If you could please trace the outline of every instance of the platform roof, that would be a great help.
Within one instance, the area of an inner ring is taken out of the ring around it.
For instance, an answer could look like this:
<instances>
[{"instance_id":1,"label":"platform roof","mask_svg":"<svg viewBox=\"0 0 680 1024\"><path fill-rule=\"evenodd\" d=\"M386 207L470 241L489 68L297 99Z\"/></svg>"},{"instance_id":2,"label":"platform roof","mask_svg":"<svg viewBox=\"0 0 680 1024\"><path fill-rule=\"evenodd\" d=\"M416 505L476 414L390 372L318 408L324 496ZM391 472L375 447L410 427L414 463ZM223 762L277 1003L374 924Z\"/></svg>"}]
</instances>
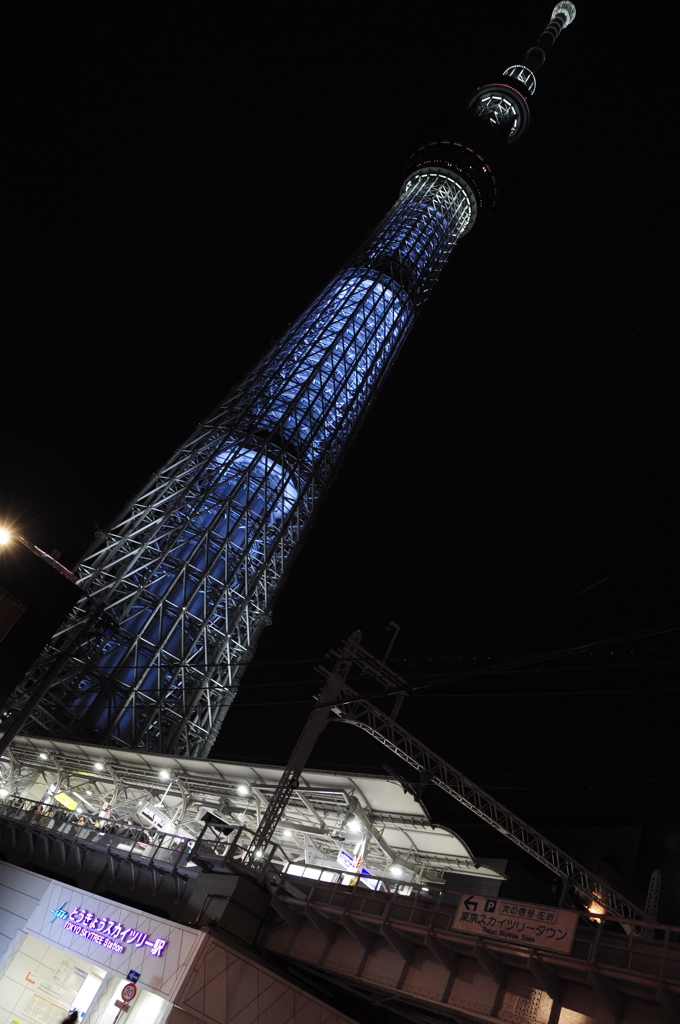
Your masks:
<instances>
[{"instance_id":1,"label":"platform roof","mask_svg":"<svg viewBox=\"0 0 680 1024\"><path fill-rule=\"evenodd\" d=\"M282 766L208 759L198 760L42 738L21 737L11 745L11 760L0 760L4 787L33 799L53 800L57 792L67 792L87 814L97 816L105 807L116 817L190 836L198 834L206 818L218 825L255 829L282 774ZM336 867L341 849L353 855L362 839L366 840L364 864L373 874L401 871L408 877L441 882L446 873L499 878L497 871L477 863L468 847L452 830L432 823L423 805L391 777L374 774L305 770L273 838L298 866Z\"/></svg>"}]
</instances>

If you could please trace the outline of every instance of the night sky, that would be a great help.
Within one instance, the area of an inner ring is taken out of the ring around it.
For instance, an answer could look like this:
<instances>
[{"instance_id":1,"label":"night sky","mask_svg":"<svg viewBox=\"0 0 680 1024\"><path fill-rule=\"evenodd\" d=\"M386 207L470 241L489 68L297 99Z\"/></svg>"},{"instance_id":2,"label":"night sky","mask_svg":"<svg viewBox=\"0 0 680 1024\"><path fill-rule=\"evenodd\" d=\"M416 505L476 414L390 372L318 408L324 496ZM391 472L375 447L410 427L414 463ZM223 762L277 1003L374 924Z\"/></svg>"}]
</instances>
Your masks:
<instances>
[{"instance_id":1,"label":"night sky","mask_svg":"<svg viewBox=\"0 0 680 1024\"><path fill-rule=\"evenodd\" d=\"M529 134L514 152L519 181L513 197L459 245L316 520L214 753L228 759L285 760L319 685L314 668L356 628L376 655L385 651L390 620L402 627L390 664L412 682L444 681L407 700L401 716L411 731L533 823L641 823L656 818L680 840L677 691L677 466L675 418L678 361L666 193L670 191L667 133L676 113L652 79L654 27L609 6L583 4L540 71ZM471 91L522 58L549 19L550 3L419 5L409 20L396 20L394 7L373 3L334 7L230 5L27 5L17 9L16 35L10 39L9 210L11 277L5 345L1 511L25 536L72 566L91 540L319 292L395 200L409 149L463 105ZM347 726L333 725L317 749L314 764L375 768L388 760L382 749Z\"/></svg>"}]
</instances>

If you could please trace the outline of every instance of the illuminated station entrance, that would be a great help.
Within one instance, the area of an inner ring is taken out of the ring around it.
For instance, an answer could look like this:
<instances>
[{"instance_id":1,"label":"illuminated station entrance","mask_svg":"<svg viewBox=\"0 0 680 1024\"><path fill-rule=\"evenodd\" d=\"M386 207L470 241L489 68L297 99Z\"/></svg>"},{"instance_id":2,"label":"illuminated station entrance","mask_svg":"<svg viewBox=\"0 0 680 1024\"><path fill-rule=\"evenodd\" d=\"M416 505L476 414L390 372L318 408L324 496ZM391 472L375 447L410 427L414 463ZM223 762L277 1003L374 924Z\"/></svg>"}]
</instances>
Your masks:
<instances>
[{"instance_id":1,"label":"illuminated station entrance","mask_svg":"<svg viewBox=\"0 0 680 1024\"><path fill-rule=\"evenodd\" d=\"M171 1005L166 999L122 978L117 974L35 936L24 934L16 949L13 958L0 979L0 1001L10 1007L8 1022L28 1020L49 1024L60 1024L69 1011L75 1009L93 1024L113 1024L117 1021L128 1021L132 1024L163 1024Z\"/></svg>"},{"instance_id":2,"label":"illuminated station entrance","mask_svg":"<svg viewBox=\"0 0 680 1024\"><path fill-rule=\"evenodd\" d=\"M88 1024L164 1024L205 935L199 932L58 882L50 881L19 868L10 868L2 876L3 912L20 919L30 910L22 927L17 928L0 963L0 1024L60 1024L73 1009Z\"/></svg>"}]
</instances>

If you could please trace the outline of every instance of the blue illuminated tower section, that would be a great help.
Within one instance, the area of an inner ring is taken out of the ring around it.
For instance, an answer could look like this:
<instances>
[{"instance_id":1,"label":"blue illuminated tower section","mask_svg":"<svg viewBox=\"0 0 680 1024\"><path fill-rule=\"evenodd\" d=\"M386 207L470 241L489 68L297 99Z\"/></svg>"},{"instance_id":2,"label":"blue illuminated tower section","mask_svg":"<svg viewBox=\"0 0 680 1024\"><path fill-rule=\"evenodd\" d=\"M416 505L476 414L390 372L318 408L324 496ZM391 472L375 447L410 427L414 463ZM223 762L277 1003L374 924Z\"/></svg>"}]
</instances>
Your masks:
<instances>
[{"instance_id":1,"label":"blue illuminated tower section","mask_svg":"<svg viewBox=\"0 0 680 1024\"><path fill-rule=\"evenodd\" d=\"M535 71L560 31L574 19L573 4L560 2L538 43L519 64L473 95L465 115L435 134L413 155L398 202L349 263L253 371L197 429L87 553L75 572L84 597L16 692L14 706L21 707L41 685L44 695L30 715L29 732L195 757L208 755L315 511L411 327L457 241L491 210L511 179L506 147L526 132Z\"/></svg>"}]
</instances>

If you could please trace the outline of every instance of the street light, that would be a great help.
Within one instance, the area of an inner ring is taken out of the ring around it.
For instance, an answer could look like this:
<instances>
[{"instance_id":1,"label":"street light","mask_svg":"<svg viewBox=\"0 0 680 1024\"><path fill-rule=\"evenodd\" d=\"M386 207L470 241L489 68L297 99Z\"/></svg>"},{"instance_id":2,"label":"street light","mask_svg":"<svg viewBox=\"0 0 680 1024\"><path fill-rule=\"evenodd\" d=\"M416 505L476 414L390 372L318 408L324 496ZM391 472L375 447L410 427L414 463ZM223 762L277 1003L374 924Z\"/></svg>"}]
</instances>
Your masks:
<instances>
[{"instance_id":1,"label":"street light","mask_svg":"<svg viewBox=\"0 0 680 1024\"><path fill-rule=\"evenodd\" d=\"M96 624L104 623L115 628L115 621L107 616L102 606L83 593L75 575L50 555L17 533L2 526L0 530L0 544L5 547L11 542L16 541L64 577L77 588L81 595L86 611L78 631L67 643L46 674L40 685L35 689L28 699L9 720L0 720L0 754L4 753L12 741L24 728L34 711L57 680L60 671L84 638Z\"/></svg>"},{"instance_id":2,"label":"street light","mask_svg":"<svg viewBox=\"0 0 680 1024\"><path fill-rule=\"evenodd\" d=\"M19 543L28 550L66 578L77 586L78 584L75 575L52 556L48 554L36 545L26 539L18 533L4 527L0 527L0 546L6 546L15 541Z\"/></svg>"}]
</instances>

